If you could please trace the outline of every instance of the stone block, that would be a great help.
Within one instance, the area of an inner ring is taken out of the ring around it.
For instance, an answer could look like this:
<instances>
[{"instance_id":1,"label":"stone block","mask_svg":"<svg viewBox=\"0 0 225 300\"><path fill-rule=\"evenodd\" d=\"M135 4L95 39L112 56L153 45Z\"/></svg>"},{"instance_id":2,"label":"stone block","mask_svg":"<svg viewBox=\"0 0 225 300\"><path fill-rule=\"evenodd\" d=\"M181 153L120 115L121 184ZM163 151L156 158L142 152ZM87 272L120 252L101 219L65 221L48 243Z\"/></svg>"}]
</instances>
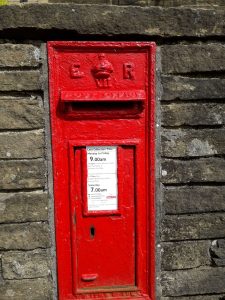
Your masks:
<instances>
[{"instance_id":1,"label":"stone block","mask_svg":"<svg viewBox=\"0 0 225 300\"><path fill-rule=\"evenodd\" d=\"M46 221L48 218L48 199L47 194L40 191L36 192L31 192L9 193L0 193L0 223L10 223L36 221Z\"/></svg>"},{"instance_id":2,"label":"stone block","mask_svg":"<svg viewBox=\"0 0 225 300\"><path fill-rule=\"evenodd\" d=\"M224 6L224 0L119 0L119 4L122 5L142 5L157 6L170 7L189 6L203 7L218 6Z\"/></svg>"},{"instance_id":3,"label":"stone block","mask_svg":"<svg viewBox=\"0 0 225 300\"><path fill-rule=\"evenodd\" d=\"M35 222L37 223L5 224L0 224L0 250L31 250L37 248L45 248L50 247L50 242L49 229L47 224L42 222Z\"/></svg>"},{"instance_id":4,"label":"stone block","mask_svg":"<svg viewBox=\"0 0 225 300\"><path fill-rule=\"evenodd\" d=\"M212 214L185 215L181 215L167 216L163 219L161 230L161 236L162 240L167 241L172 241L205 239L224 238L225 213L210 213Z\"/></svg>"},{"instance_id":5,"label":"stone block","mask_svg":"<svg viewBox=\"0 0 225 300\"><path fill-rule=\"evenodd\" d=\"M183 183L189 183L193 182L197 183L206 182L225 182L225 160L222 158L201 158L196 160L181 160L175 159L177 160L167 159L163 160L162 165L162 176L161 181L166 184Z\"/></svg>"},{"instance_id":6,"label":"stone block","mask_svg":"<svg viewBox=\"0 0 225 300\"><path fill-rule=\"evenodd\" d=\"M164 105L161 106L162 114L162 126L181 126L186 125L190 126L209 125L209 126L213 125L223 125L225 122L225 103L181 103L177 104L176 102L172 104Z\"/></svg>"},{"instance_id":7,"label":"stone block","mask_svg":"<svg viewBox=\"0 0 225 300\"><path fill-rule=\"evenodd\" d=\"M38 129L44 127L44 119L43 121L44 114L40 99L28 98L20 98L12 97L10 98L0 98L0 129Z\"/></svg>"},{"instance_id":8,"label":"stone block","mask_svg":"<svg viewBox=\"0 0 225 300\"><path fill-rule=\"evenodd\" d=\"M40 76L40 72L36 70L32 71L0 71L0 91L31 91L40 90L41 88Z\"/></svg>"},{"instance_id":9,"label":"stone block","mask_svg":"<svg viewBox=\"0 0 225 300\"><path fill-rule=\"evenodd\" d=\"M211 245L210 241L185 241L181 242L162 243L162 270L173 270L184 269L197 268L203 266L211 265L211 259L209 254L209 250Z\"/></svg>"},{"instance_id":10,"label":"stone block","mask_svg":"<svg viewBox=\"0 0 225 300\"><path fill-rule=\"evenodd\" d=\"M29 251L9 251L2 254L2 259L3 279L20 279L31 278L46 277L50 274L51 270L51 262L50 257L46 250L40 250Z\"/></svg>"},{"instance_id":11,"label":"stone block","mask_svg":"<svg viewBox=\"0 0 225 300\"><path fill-rule=\"evenodd\" d=\"M211 268L207 268L185 270L181 270L169 272L163 272L162 281L162 288L163 296L174 296L206 294L220 293L224 293L225 291L224 279L225 275L225 268Z\"/></svg>"},{"instance_id":12,"label":"stone block","mask_svg":"<svg viewBox=\"0 0 225 300\"><path fill-rule=\"evenodd\" d=\"M26 160L20 161L16 160L9 161L3 160L5 161L0 161L0 167L2 176L0 178L0 189L4 190L11 189L31 189L40 188L44 187L45 181L45 166L43 160Z\"/></svg>"},{"instance_id":13,"label":"stone block","mask_svg":"<svg viewBox=\"0 0 225 300\"><path fill-rule=\"evenodd\" d=\"M0 67L35 67L39 65L40 61L40 51L38 47L28 44L0 44Z\"/></svg>"},{"instance_id":14,"label":"stone block","mask_svg":"<svg viewBox=\"0 0 225 300\"><path fill-rule=\"evenodd\" d=\"M201 213L225 211L225 186L184 186L182 187L164 187L164 202L163 206L166 214L180 214Z\"/></svg>"},{"instance_id":15,"label":"stone block","mask_svg":"<svg viewBox=\"0 0 225 300\"><path fill-rule=\"evenodd\" d=\"M2 284L0 286L0 290L1 300L48 300L53 299L53 295L52 290L53 290L52 283L48 278L40 278L39 279L35 279L13 280L7 280Z\"/></svg>"},{"instance_id":16,"label":"stone block","mask_svg":"<svg viewBox=\"0 0 225 300\"><path fill-rule=\"evenodd\" d=\"M171 37L203 37L221 36L225 34L224 20L225 16L225 11L221 9L181 8L144 7L132 6L101 5L51 4L43 4L35 5L35 4L21 6L3 6L0 10L0 31L2 32L7 29L13 30L19 28L28 29L31 37L31 29L42 30L69 30L77 35L105 35L109 36L113 35L135 35Z\"/></svg>"},{"instance_id":17,"label":"stone block","mask_svg":"<svg viewBox=\"0 0 225 300\"><path fill-rule=\"evenodd\" d=\"M209 99L221 99L225 98L225 91L224 87L225 83L225 79L219 78L197 78L177 76L167 75L162 75L162 81L163 91L162 100L186 100Z\"/></svg>"},{"instance_id":18,"label":"stone block","mask_svg":"<svg viewBox=\"0 0 225 300\"><path fill-rule=\"evenodd\" d=\"M106 4L110 5L111 4L111 0L49 0L48 3L66 3L83 4L96 4L101 5Z\"/></svg>"},{"instance_id":19,"label":"stone block","mask_svg":"<svg viewBox=\"0 0 225 300\"><path fill-rule=\"evenodd\" d=\"M225 154L225 141L223 137L225 136L225 129L200 129L194 130L186 129L188 130L179 129L173 130L163 130L162 135L161 142L162 140L161 148L161 152L162 156L167 157L197 157L206 156L221 155Z\"/></svg>"},{"instance_id":20,"label":"stone block","mask_svg":"<svg viewBox=\"0 0 225 300\"><path fill-rule=\"evenodd\" d=\"M23 159L36 158L40 158L44 156L44 135L43 131L29 131L25 132L14 132L0 133L0 159Z\"/></svg>"},{"instance_id":21,"label":"stone block","mask_svg":"<svg viewBox=\"0 0 225 300\"><path fill-rule=\"evenodd\" d=\"M177 74L197 72L204 72L225 71L225 44L215 43L210 44L206 43L202 43L200 44L190 44L164 45L161 47L162 61L162 72L166 74Z\"/></svg>"},{"instance_id":22,"label":"stone block","mask_svg":"<svg viewBox=\"0 0 225 300\"><path fill-rule=\"evenodd\" d=\"M223 300L225 299L225 294L218 294L214 295L202 295L190 296L178 297L175 299L173 298L175 297L161 297L160 300Z\"/></svg>"},{"instance_id":23,"label":"stone block","mask_svg":"<svg viewBox=\"0 0 225 300\"><path fill-rule=\"evenodd\" d=\"M159 2L156 4L167 6L192 6L192 5L197 7L201 6L204 7L211 6L215 6L216 9L216 6L224 6L224 1L222 0L158 0L153 0L151 1L155 1Z\"/></svg>"}]
</instances>

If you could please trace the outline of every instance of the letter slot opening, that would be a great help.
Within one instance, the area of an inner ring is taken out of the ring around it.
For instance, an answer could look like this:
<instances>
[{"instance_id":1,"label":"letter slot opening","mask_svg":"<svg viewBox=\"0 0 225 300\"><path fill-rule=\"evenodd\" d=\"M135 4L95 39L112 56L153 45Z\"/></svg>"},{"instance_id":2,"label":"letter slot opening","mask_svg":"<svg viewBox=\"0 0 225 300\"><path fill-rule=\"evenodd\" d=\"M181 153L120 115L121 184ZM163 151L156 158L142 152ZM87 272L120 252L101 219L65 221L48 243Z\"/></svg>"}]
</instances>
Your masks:
<instances>
[{"instance_id":1,"label":"letter slot opening","mask_svg":"<svg viewBox=\"0 0 225 300\"><path fill-rule=\"evenodd\" d=\"M144 109L144 103L139 101L122 101L118 102L112 101L105 101L107 102L98 101L94 102L88 101L84 102L66 102L62 103L60 109L63 114L64 118L72 119L87 118L95 119L112 118L139 118Z\"/></svg>"}]
</instances>

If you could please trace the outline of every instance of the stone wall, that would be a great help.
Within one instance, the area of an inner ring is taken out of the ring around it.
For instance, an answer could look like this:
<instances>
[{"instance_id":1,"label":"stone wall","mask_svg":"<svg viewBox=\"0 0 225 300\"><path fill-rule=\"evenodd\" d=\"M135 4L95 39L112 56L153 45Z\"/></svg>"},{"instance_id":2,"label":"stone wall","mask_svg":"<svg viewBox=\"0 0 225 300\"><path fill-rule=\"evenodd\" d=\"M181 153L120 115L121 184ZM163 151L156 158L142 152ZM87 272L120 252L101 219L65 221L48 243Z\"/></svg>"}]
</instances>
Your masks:
<instances>
[{"instance_id":1,"label":"stone wall","mask_svg":"<svg viewBox=\"0 0 225 300\"><path fill-rule=\"evenodd\" d=\"M225 25L225 11L221 9L138 7L128 7L63 4L39 5L0 7L0 164L1 168L0 189L0 300L33 300L56 299L56 273L54 265L54 235L51 192L51 170L47 86L46 55L45 49L47 40L141 40L157 41L159 55L157 65L162 65L158 80L157 115L157 158L157 182L158 188L156 196L157 212L157 299L168 300L225 300L225 224L225 143L224 139L225 127Z\"/></svg>"},{"instance_id":2,"label":"stone wall","mask_svg":"<svg viewBox=\"0 0 225 300\"><path fill-rule=\"evenodd\" d=\"M40 43L36 42L15 43L11 41L6 43L1 40L0 47L0 168L1 172L0 183L0 251L1 265L0 278L0 299L4 300L13 299L52 299L53 290L51 280L52 265L51 242L48 218L49 201L46 178L47 174L45 155L45 140L43 94L41 80L41 60Z\"/></svg>"},{"instance_id":3,"label":"stone wall","mask_svg":"<svg viewBox=\"0 0 225 300\"><path fill-rule=\"evenodd\" d=\"M224 77L225 66L223 57L225 53L224 43L209 38L205 40L185 41L181 43L165 44L161 45L162 63L162 83L164 92L161 100L162 124L161 137L162 179L164 197L162 206L163 218L161 228L162 266L162 289L163 299L197 299L225 299L225 236L224 232L225 224L225 204L224 200L225 164L224 156L225 146L223 134L224 128L224 86L225 82ZM197 296L204 293L206 296Z\"/></svg>"},{"instance_id":4,"label":"stone wall","mask_svg":"<svg viewBox=\"0 0 225 300\"><path fill-rule=\"evenodd\" d=\"M224 0L1 0L0 5L7 4L32 3L67 3L86 4L111 5L121 5L144 6L158 6L169 7L174 6L172 7L187 6L207 7L214 6L225 6Z\"/></svg>"}]
</instances>

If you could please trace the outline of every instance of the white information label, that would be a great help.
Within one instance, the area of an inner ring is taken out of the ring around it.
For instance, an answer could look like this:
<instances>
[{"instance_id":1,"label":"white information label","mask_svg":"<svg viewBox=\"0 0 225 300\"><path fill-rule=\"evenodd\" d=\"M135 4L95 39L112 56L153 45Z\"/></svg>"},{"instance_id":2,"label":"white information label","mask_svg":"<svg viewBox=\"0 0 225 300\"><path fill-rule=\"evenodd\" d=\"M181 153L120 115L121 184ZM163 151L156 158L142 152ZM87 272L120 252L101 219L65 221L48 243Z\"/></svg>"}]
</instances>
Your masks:
<instances>
[{"instance_id":1,"label":"white information label","mask_svg":"<svg viewBox=\"0 0 225 300\"><path fill-rule=\"evenodd\" d=\"M88 176L87 181L87 191L88 211L99 211L118 210L118 199L117 176L117 146L93 146L91 147L86 147L87 155L87 172Z\"/></svg>"}]
</instances>

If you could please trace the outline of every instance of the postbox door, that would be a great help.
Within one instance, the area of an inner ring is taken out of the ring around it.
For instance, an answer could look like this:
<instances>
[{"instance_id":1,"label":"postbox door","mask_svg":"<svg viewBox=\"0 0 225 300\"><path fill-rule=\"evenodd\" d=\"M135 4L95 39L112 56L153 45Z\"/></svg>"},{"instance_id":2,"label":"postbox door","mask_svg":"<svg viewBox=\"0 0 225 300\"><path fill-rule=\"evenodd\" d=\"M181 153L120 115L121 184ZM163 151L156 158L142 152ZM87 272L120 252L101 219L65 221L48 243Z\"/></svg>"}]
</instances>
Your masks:
<instances>
[{"instance_id":1,"label":"postbox door","mask_svg":"<svg viewBox=\"0 0 225 300\"><path fill-rule=\"evenodd\" d=\"M93 153L98 156L88 155L87 150L91 147L74 148L74 189L71 195L74 201L74 210L76 222L73 227L73 253L74 263L73 267L75 276L74 281L74 288L79 292L96 289L130 289L135 288L135 207L134 174L134 151L133 147L124 147L116 146L110 147L94 147ZM113 168L117 172L113 175ZM88 160L96 160L93 162L88 162ZM92 172L89 177L88 172Z\"/></svg>"}]
</instances>

